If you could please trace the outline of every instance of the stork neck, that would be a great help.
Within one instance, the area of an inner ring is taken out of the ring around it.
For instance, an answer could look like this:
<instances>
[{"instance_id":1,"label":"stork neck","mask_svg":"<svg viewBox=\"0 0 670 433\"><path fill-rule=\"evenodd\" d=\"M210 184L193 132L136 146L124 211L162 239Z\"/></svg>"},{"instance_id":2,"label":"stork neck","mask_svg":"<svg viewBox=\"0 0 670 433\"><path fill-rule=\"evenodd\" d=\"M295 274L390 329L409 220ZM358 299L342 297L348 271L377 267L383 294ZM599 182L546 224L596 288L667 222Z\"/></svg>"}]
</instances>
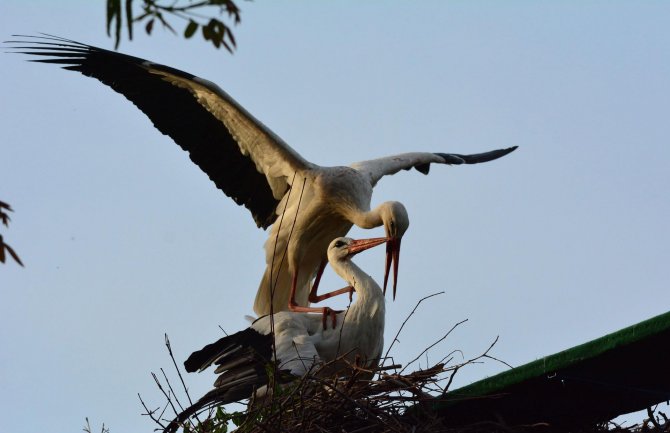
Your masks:
<instances>
[{"instance_id":1,"label":"stork neck","mask_svg":"<svg viewBox=\"0 0 670 433\"><path fill-rule=\"evenodd\" d=\"M357 300L352 305L349 310L354 309L366 308L365 304L381 300L383 304L384 296L382 290L372 277L367 274L354 263L350 260L332 262L331 265L337 274L351 285L356 291Z\"/></svg>"},{"instance_id":2,"label":"stork neck","mask_svg":"<svg viewBox=\"0 0 670 433\"><path fill-rule=\"evenodd\" d=\"M369 229L378 227L382 225L383 221L381 215L380 206L366 212L357 212L352 216L351 221L357 226L365 229Z\"/></svg>"}]
</instances>

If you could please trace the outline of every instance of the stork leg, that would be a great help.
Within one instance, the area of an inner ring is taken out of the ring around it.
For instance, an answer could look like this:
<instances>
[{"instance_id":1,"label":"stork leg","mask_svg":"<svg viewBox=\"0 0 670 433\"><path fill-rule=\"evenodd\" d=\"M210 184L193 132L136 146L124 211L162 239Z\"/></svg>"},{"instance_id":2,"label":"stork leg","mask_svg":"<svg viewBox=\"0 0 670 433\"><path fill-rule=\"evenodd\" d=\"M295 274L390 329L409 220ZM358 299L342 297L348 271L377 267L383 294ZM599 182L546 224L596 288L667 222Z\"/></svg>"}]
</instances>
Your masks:
<instances>
[{"instance_id":1,"label":"stork leg","mask_svg":"<svg viewBox=\"0 0 670 433\"><path fill-rule=\"evenodd\" d=\"M323 326L324 330L327 329L327 318L331 317L332 327L336 328L336 314L342 311L333 310L329 307L309 307L298 305L295 299L297 284L298 269L296 270L293 275L289 300L288 310L296 312L320 312L323 316ZM320 280L320 274L316 277ZM324 272L321 269L321 274ZM312 291L316 292L313 288Z\"/></svg>"},{"instance_id":2,"label":"stork leg","mask_svg":"<svg viewBox=\"0 0 670 433\"><path fill-rule=\"evenodd\" d=\"M322 295L318 295L310 293L309 301L313 303L317 303L329 298L343 294L348 293L350 303L352 300L352 296L355 290L352 286L346 286L346 287L326 293Z\"/></svg>"},{"instance_id":3,"label":"stork leg","mask_svg":"<svg viewBox=\"0 0 670 433\"><path fill-rule=\"evenodd\" d=\"M317 295L317 290L327 262L328 261L324 259L321 263L317 271L316 277L309 294L308 298L309 302L313 303L317 303L329 298L340 295L340 294L349 293L349 299L351 303L353 293L354 291L353 287L349 286L333 291L326 293L322 295Z\"/></svg>"}]
</instances>

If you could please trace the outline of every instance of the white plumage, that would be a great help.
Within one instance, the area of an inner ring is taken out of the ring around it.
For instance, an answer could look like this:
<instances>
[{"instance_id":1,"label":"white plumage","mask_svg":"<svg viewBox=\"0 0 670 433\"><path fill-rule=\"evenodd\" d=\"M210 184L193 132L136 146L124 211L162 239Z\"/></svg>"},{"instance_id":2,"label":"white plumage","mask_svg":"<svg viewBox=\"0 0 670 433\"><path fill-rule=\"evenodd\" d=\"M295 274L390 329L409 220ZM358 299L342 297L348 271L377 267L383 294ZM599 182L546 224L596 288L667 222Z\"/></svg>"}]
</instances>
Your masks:
<instances>
[{"instance_id":1,"label":"white plumage","mask_svg":"<svg viewBox=\"0 0 670 433\"><path fill-rule=\"evenodd\" d=\"M343 358L351 362L357 361L368 367L378 363L382 353L385 316L385 301L383 291L373 279L350 260L354 254L385 242L385 238L354 240L347 238L337 238L331 242L328 251L328 259L335 272L353 288L356 294L356 299L347 310L339 313L336 327L323 328L321 316L307 313L283 311L259 318L247 329L223 338L192 354L184 364L188 372L202 371L214 364L218 375L214 388L179 416L166 431L174 428L194 413L210 406L224 404L250 397L255 389L263 393L268 380L267 363L275 360L279 370L297 377L304 375L318 364ZM330 366L328 373L337 372L339 367L335 364ZM274 335L273 339L271 317L274 317Z\"/></svg>"},{"instance_id":2,"label":"white plumage","mask_svg":"<svg viewBox=\"0 0 670 433\"><path fill-rule=\"evenodd\" d=\"M18 52L39 56L35 61L56 64L99 80L127 98L148 116L158 130L172 138L225 194L249 209L259 227L273 226L265 246L267 267L258 289L254 304L255 313L261 315L290 308L296 311L314 311L306 307L310 301L318 301L315 284L310 294L310 282L325 264L326 248L332 238L345 235L353 224L363 228L383 226L388 237L385 288L390 268L394 261L394 293L401 238L409 223L406 209L399 202L385 202L371 210L372 190L381 177L414 168L427 175L431 163L446 164L473 164L493 160L512 152L515 147L471 155L419 152L403 154L351 164L347 167L323 167L307 161L215 84L177 69L66 39L47 35L9 42ZM286 260L281 259L286 250Z\"/></svg>"}]
</instances>

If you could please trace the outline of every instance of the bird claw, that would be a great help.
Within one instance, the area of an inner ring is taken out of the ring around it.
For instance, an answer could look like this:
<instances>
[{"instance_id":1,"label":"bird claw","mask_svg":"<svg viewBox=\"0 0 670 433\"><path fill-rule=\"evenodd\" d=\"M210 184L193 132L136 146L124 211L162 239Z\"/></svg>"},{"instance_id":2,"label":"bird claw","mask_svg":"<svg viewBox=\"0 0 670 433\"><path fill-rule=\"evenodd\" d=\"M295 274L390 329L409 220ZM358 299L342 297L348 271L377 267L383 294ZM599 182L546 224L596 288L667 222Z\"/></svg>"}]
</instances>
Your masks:
<instances>
[{"instance_id":1,"label":"bird claw","mask_svg":"<svg viewBox=\"0 0 670 433\"><path fill-rule=\"evenodd\" d=\"M322 316L322 321L323 329L326 330L327 328L327 320L329 316L331 319L332 327L334 330L337 324L337 314L343 311L339 310L334 310L329 307L323 307Z\"/></svg>"}]
</instances>

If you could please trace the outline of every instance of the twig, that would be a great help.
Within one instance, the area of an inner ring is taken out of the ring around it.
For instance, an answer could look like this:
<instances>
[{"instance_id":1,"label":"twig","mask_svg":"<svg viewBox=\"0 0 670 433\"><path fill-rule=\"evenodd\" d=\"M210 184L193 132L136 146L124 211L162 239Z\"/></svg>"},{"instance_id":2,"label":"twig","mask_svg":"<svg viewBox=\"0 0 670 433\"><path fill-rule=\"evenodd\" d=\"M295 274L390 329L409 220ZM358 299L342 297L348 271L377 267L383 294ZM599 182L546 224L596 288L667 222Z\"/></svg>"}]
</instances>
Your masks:
<instances>
[{"instance_id":1,"label":"twig","mask_svg":"<svg viewBox=\"0 0 670 433\"><path fill-rule=\"evenodd\" d=\"M176 370L190 405L194 404L193 403L190 396L189 392L182 375L179 368L177 364L171 348L171 344L168 336L166 332L164 335L165 341L165 345L168 351L170 357Z\"/></svg>"},{"instance_id":2,"label":"twig","mask_svg":"<svg viewBox=\"0 0 670 433\"><path fill-rule=\"evenodd\" d=\"M435 296L446 293L442 291L427 296L419 300L416 304L413 309L403 322L401 326L397 332L393 340L385 353L384 358L387 358L390 351L394 345L398 341L398 337L405 325L412 316L416 311L419 306L423 301Z\"/></svg>"},{"instance_id":3,"label":"twig","mask_svg":"<svg viewBox=\"0 0 670 433\"><path fill-rule=\"evenodd\" d=\"M185 410L184 409L179 400L174 390L171 385L167 376L163 368L160 368L160 372L161 371L163 376L170 391L170 393L173 397L181 411Z\"/></svg>"},{"instance_id":4,"label":"twig","mask_svg":"<svg viewBox=\"0 0 670 433\"><path fill-rule=\"evenodd\" d=\"M154 417L154 413L160 408L158 408L154 410L153 411L149 409L141 397L141 396L138 392L138 397L140 401L146 412L147 413L145 413L141 415L149 416L155 423L159 425L164 429L167 427L160 421L161 416L158 418Z\"/></svg>"},{"instance_id":5,"label":"twig","mask_svg":"<svg viewBox=\"0 0 670 433\"><path fill-rule=\"evenodd\" d=\"M170 395L165 391L156 374L152 372L151 374L155 382L159 389L163 394L166 398L170 406L175 414L175 416L179 414L179 413L172 402L172 399Z\"/></svg>"},{"instance_id":6,"label":"twig","mask_svg":"<svg viewBox=\"0 0 670 433\"><path fill-rule=\"evenodd\" d=\"M460 325L469 320L465 319L461 321L452 326L452 328L445 334L439 339L429 346L422 351L418 356L408 363L405 366L400 372L401 373L410 365L420 358L422 355L433 347L438 344L449 336L453 330L457 328Z\"/></svg>"}]
</instances>

